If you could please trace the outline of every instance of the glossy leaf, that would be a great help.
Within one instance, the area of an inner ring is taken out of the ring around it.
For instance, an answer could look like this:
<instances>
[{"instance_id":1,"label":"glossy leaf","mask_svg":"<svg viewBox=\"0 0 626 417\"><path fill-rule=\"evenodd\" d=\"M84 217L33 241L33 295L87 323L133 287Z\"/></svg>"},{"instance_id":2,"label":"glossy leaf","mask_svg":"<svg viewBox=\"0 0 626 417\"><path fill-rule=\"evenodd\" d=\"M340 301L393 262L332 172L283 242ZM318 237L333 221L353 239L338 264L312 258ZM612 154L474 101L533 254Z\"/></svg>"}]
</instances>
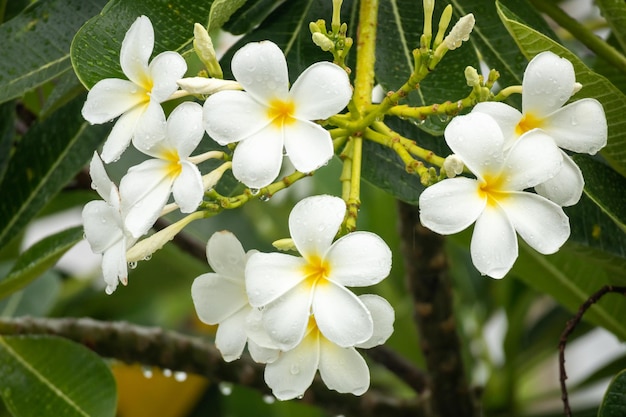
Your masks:
<instances>
[{"instance_id":1,"label":"glossy leaf","mask_svg":"<svg viewBox=\"0 0 626 417\"><path fill-rule=\"evenodd\" d=\"M104 0L40 0L32 4L16 17L0 26L0 39L2 39L2 58L0 62L0 103L22 95L27 91L52 79L71 68L69 51L73 35L87 20L98 13L107 1Z\"/></svg>"},{"instance_id":2,"label":"glossy leaf","mask_svg":"<svg viewBox=\"0 0 626 417\"><path fill-rule=\"evenodd\" d=\"M0 283L0 299L13 292L22 288L52 267L63 254L78 242L83 239L83 227L75 227L45 238L40 241L27 250L19 257L9 273Z\"/></svg>"},{"instance_id":3,"label":"glossy leaf","mask_svg":"<svg viewBox=\"0 0 626 417\"><path fill-rule=\"evenodd\" d=\"M221 28L229 19L247 0L214 0L211 6L209 16L209 21L207 30L209 31Z\"/></svg>"},{"instance_id":4,"label":"glossy leaf","mask_svg":"<svg viewBox=\"0 0 626 417\"><path fill-rule=\"evenodd\" d=\"M600 408L598 412L598 417L617 417L626 415L626 370L623 370L612 380L606 392Z\"/></svg>"},{"instance_id":5,"label":"glossy leaf","mask_svg":"<svg viewBox=\"0 0 626 417\"><path fill-rule=\"evenodd\" d=\"M77 33L71 46L71 58L77 76L86 87L90 88L97 82L106 78L126 78L121 69L119 57L122 41L128 29L139 16L146 15L151 19L155 34L154 56L161 52L170 50L182 53L192 49L194 23L207 24L212 1L179 0L171 2L157 2L150 0L112 0L102 13L88 21Z\"/></svg>"},{"instance_id":6,"label":"glossy leaf","mask_svg":"<svg viewBox=\"0 0 626 417\"><path fill-rule=\"evenodd\" d=\"M543 51L550 51L571 61L576 72L576 80L582 84L583 88L575 95L575 99L580 99L586 97L594 98L601 102L604 108L609 128L607 146L601 150L602 155L608 160L612 167L623 175L626 175L626 120L623 116L623 110L626 106L626 96L605 78L593 72L574 54L556 42L523 23L508 9L498 1L497 5L500 16L505 25L517 42L520 49L524 55L530 58Z\"/></svg>"},{"instance_id":7,"label":"glossy leaf","mask_svg":"<svg viewBox=\"0 0 626 417\"><path fill-rule=\"evenodd\" d=\"M59 110L51 117L32 127L22 139L9 164L4 179L0 185L0 195L6 196L0 200L0 247L4 246L13 237L35 216L52 197L62 189L87 162L92 156L93 152L104 139L111 126L91 126L81 118L80 112L85 96L81 96Z\"/></svg>"},{"instance_id":8,"label":"glossy leaf","mask_svg":"<svg viewBox=\"0 0 626 417\"><path fill-rule=\"evenodd\" d=\"M235 35L239 35L247 33L256 27L262 22L277 8L283 4L287 0L248 0L244 6L235 12L224 26L224 29Z\"/></svg>"},{"instance_id":9,"label":"glossy leaf","mask_svg":"<svg viewBox=\"0 0 626 417\"><path fill-rule=\"evenodd\" d=\"M0 105L0 183L2 180L8 164L15 134L15 102L8 102Z\"/></svg>"},{"instance_id":10,"label":"glossy leaf","mask_svg":"<svg viewBox=\"0 0 626 417\"><path fill-rule=\"evenodd\" d=\"M42 317L49 313L57 299L61 290L61 278L57 272L51 270L47 270L37 279L21 291L14 292L9 296L0 301L0 315L4 317L10 317L29 316ZM8 271L2 273L3 276Z\"/></svg>"},{"instance_id":11,"label":"glossy leaf","mask_svg":"<svg viewBox=\"0 0 626 417\"><path fill-rule=\"evenodd\" d=\"M615 36L621 46L621 51L626 51L626 3L620 0L596 0L596 4L600 8L602 15L610 25L612 34Z\"/></svg>"},{"instance_id":12,"label":"glossy leaf","mask_svg":"<svg viewBox=\"0 0 626 417\"><path fill-rule=\"evenodd\" d=\"M10 337L2 336L0 340L0 394L6 406L14 417L36 416L41 417L115 417L117 396L114 379L110 371L102 359L88 349L68 340L47 336L18 336Z\"/></svg>"}]
</instances>

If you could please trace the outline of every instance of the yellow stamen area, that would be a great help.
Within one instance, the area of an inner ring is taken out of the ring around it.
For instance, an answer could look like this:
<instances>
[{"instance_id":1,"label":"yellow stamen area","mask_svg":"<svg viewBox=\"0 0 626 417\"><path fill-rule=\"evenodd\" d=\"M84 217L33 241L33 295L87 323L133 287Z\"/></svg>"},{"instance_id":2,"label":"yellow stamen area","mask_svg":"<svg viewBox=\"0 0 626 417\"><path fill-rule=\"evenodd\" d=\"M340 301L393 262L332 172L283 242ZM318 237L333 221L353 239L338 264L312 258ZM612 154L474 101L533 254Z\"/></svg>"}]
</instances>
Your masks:
<instances>
[{"instance_id":1,"label":"yellow stamen area","mask_svg":"<svg viewBox=\"0 0 626 417\"><path fill-rule=\"evenodd\" d=\"M291 124L295 122L293 115L295 111L295 103L289 100L285 101L278 99L272 99L269 104L269 108L267 114L268 118L272 120L272 124L278 127L282 127L285 125Z\"/></svg>"},{"instance_id":2,"label":"yellow stamen area","mask_svg":"<svg viewBox=\"0 0 626 417\"><path fill-rule=\"evenodd\" d=\"M524 114L515 129L517 135L521 135L533 129L538 128L542 128L544 120L541 118L536 116L531 113L526 113L528 114Z\"/></svg>"},{"instance_id":3,"label":"yellow stamen area","mask_svg":"<svg viewBox=\"0 0 626 417\"><path fill-rule=\"evenodd\" d=\"M487 174L483 176L484 180L480 183L478 191L479 196L481 199L486 198L488 205L493 206L497 204L497 201L502 201L508 194L502 191L502 187L504 179L501 175L495 176Z\"/></svg>"},{"instance_id":4,"label":"yellow stamen area","mask_svg":"<svg viewBox=\"0 0 626 417\"><path fill-rule=\"evenodd\" d=\"M327 283L327 278L330 273L330 266L328 262L323 260L318 256L308 257L308 262L303 268L303 274L306 276L305 283L312 288L318 285L322 285Z\"/></svg>"},{"instance_id":5,"label":"yellow stamen area","mask_svg":"<svg viewBox=\"0 0 626 417\"><path fill-rule=\"evenodd\" d=\"M178 152L174 149L170 149L166 151L161 155L162 159L167 161L168 163L166 166L166 175L171 178L177 178L182 171L182 166Z\"/></svg>"}]
</instances>

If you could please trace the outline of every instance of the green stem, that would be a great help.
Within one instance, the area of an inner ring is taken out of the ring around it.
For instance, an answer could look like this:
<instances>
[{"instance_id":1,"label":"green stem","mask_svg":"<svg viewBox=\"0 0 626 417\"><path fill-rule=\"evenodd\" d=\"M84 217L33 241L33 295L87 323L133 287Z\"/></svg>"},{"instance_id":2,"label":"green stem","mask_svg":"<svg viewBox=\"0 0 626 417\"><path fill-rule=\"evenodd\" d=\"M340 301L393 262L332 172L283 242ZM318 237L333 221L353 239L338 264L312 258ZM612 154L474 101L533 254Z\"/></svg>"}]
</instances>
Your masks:
<instances>
[{"instance_id":1,"label":"green stem","mask_svg":"<svg viewBox=\"0 0 626 417\"><path fill-rule=\"evenodd\" d=\"M361 163L362 159L362 150L363 138L359 136L352 138L353 145L349 195L347 202L347 210L346 229L350 232L356 229L356 222L361 201L360 200Z\"/></svg>"},{"instance_id":2,"label":"green stem","mask_svg":"<svg viewBox=\"0 0 626 417\"><path fill-rule=\"evenodd\" d=\"M545 13L562 27L568 31L581 42L599 56L626 74L626 57L617 50L596 35L590 30L567 14L553 2L542 0L530 0L530 3L538 10Z\"/></svg>"},{"instance_id":3,"label":"green stem","mask_svg":"<svg viewBox=\"0 0 626 417\"><path fill-rule=\"evenodd\" d=\"M378 18L379 0L362 0L360 4L359 15L359 26L357 36L357 58L355 80L354 84L355 92L353 99L355 105L360 112L371 103L372 90L374 85L374 75L375 53Z\"/></svg>"}]
</instances>

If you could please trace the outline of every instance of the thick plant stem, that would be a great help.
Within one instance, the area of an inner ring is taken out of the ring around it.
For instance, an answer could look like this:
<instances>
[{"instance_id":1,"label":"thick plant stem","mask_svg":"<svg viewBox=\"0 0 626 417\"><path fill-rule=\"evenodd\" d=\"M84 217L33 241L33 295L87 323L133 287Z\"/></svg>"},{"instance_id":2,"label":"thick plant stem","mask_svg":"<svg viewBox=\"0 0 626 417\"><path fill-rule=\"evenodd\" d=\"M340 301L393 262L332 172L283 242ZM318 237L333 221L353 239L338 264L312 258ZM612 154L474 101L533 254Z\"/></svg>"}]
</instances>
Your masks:
<instances>
[{"instance_id":1,"label":"thick plant stem","mask_svg":"<svg viewBox=\"0 0 626 417\"><path fill-rule=\"evenodd\" d=\"M377 23L379 0L361 0L359 12L359 25L357 37L357 58L355 80L354 84L355 90L354 103L361 114L371 102L372 91L374 83L374 72Z\"/></svg>"},{"instance_id":2,"label":"thick plant stem","mask_svg":"<svg viewBox=\"0 0 626 417\"><path fill-rule=\"evenodd\" d=\"M247 386L269 395L269 389L264 383L263 366L252 361L249 357L245 356L236 361L228 363L223 361L219 352L213 345L199 338L157 328L142 327L123 322L102 322L86 318L65 318L59 319L22 317L13 319L0 318L0 335L55 335L83 344L100 355L106 357L115 358L128 363L140 363L145 365L203 375L213 382L225 381ZM339 414L370 417L425 416L422 406L416 401L398 399L371 389L361 397L339 394L328 389L320 378L316 378L311 387L306 393L302 401L316 405L335 415Z\"/></svg>"},{"instance_id":3,"label":"thick plant stem","mask_svg":"<svg viewBox=\"0 0 626 417\"><path fill-rule=\"evenodd\" d=\"M414 301L414 316L420 337L420 344L431 380L432 408L438 417L472 417L478 415L465 373L455 319L453 313L453 297L448 275L448 266L443 237L432 232L420 224L417 207L399 201L398 206L400 233L408 286Z\"/></svg>"}]
</instances>

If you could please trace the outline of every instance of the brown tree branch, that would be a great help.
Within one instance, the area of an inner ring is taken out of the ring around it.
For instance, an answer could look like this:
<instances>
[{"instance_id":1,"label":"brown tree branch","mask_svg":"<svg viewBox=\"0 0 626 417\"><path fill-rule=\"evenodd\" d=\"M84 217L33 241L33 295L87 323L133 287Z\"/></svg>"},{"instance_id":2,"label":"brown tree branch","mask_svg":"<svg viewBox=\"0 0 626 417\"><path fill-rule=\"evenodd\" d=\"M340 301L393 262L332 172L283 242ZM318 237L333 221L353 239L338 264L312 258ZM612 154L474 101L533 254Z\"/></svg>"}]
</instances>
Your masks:
<instances>
[{"instance_id":1,"label":"brown tree branch","mask_svg":"<svg viewBox=\"0 0 626 417\"><path fill-rule=\"evenodd\" d=\"M448 265L444 247L444 238L420 225L417 207L399 201L398 206L400 233L405 264L406 277L409 289L414 300L414 316L420 337L420 344L431 380L432 404L434 412L439 416L472 417L478 414L474 399L466 379L457 329L453 311L453 303L452 292L448 276Z\"/></svg>"},{"instance_id":2,"label":"brown tree branch","mask_svg":"<svg viewBox=\"0 0 626 417\"><path fill-rule=\"evenodd\" d=\"M202 339L155 327L143 327L124 322L102 322L87 318L62 318L58 319L21 317L23 318L0 318L0 335L39 334L54 335L63 337L85 345L101 356L113 358L129 363L135 363L201 375L215 382L224 381L247 386L267 395L271 392L264 382L263 365L255 363L247 356L230 363L224 362L218 350L211 344ZM334 414L369 417L425 417L422 405L416 400L399 399L389 394L371 389L361 397L329 391L320 378L316 378L302 400L318 406Z\"/></svg>"},{"instance_id":3,"label":"brown tree branch","mask_svg":"<svg viewBox=\"0 0 626 417\"><path fill-rule=\"evenodd\" d=\"M609 293L620 293L626 297L626 286L618 286L606 285L589 297L579 308L575 316L566 323L566 326L560 337L558 346L559 352L559 367L560 383L565 416L571 417L572 413L570 408L566 383L567 376L565 368L565 350L568 338L582 319L583 316L590 307L601 299L605 295Z\"/></svg>"}]
</instances>

